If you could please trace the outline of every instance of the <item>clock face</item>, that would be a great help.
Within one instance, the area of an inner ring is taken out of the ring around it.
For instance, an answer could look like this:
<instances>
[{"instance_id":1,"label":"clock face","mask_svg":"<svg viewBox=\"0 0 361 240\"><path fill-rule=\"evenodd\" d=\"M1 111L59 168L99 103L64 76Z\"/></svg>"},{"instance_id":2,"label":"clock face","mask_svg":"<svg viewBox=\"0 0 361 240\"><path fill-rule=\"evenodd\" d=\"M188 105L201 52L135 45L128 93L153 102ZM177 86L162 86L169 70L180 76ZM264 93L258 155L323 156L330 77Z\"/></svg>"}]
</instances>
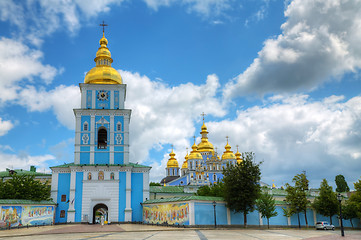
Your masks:
<instances>
[{"instance_id":1,"label":"clock face","mask_svg":"<svg viewBox=\"0 0 361 240\"><path fill-rule=\"evenodd\" d=\"M98 92L98 97L97 95L98 99L99 100L103 101L108 100L108 91L106 91L102 90Z\"/></svg>"}]
</instances>

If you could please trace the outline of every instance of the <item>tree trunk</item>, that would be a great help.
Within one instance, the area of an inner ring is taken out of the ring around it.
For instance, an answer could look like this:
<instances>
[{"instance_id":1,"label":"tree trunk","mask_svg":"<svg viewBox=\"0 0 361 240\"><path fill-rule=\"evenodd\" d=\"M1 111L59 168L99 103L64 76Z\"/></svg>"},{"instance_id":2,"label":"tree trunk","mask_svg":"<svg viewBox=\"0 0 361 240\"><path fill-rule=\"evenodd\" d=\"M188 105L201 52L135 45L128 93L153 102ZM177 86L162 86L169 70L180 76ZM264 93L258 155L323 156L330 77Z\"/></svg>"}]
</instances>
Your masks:
<instances>
[{"instance_id":1,"label":"tree trunk","mask_svg":"<svg viewBox=\"0 0 361 240\"><path fill-rule=\"evenodd\" d=\"M330 216L330 223L332 226L332 216Z\"/></svg>"},{"instance_id":2,"label":"tree trunk","mask_svg":"<svg viewBox=\"0 0 361 240\"><path fill-rule=\"evenodd\" d=\"M308 227L307 215L306 214L307 210L308 209L304 210L305 218L306 227Z\"/></svg>"},{"instance_id":3,"label":"tree trunk","mask_svg":"<svg viewBox=\"0 0 361 240\"><path fill-rule=\"evenodd\" d=\"M353 229L354 227L352 222L352 218L350 218L350 222Z\"/></svg>"},{"instance_id":4,"label":"tree trunk","mask_svg":"<svg viewBox=\"0 0 361 240\"><path fill-rule=\"evenodd\" d=\"M247 228L247 214L248 213L244 212L244 227Z\"/></svg>"},{"instance_id":5,"label":"tree trunk","mask_svg":"<svg viewBox=\"0 0 361 240\"><path fill-rule=\"evenodd\" d=\"M267 218L267 222L268 228L269 230L269 218Z\"/></svg>"}]
</instances>

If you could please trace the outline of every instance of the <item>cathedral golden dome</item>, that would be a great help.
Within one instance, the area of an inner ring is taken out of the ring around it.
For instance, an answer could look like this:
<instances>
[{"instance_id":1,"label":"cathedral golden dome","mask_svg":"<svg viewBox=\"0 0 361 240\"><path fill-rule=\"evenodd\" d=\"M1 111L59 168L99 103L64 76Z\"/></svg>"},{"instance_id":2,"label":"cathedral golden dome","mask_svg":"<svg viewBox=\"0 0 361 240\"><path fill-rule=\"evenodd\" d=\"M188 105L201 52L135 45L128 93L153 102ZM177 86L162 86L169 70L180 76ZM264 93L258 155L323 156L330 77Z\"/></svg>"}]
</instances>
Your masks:
<instances>
[{"instance_id":1,"label":"cathedral golden dome","mask_svg":"<svg viewBox=\"0 0 361 240\"><path fill-rule=\"evenodd\" d=\"M177 168L179 167L178 162L175 157L175 153L173 152L173 148L172 151L169 155L170 157L167 163L167 168Z\"/></svg>"},{"instance_id":2,"label":"cathedral golden dome","mask_svg":"<svg viewBox=\"0 0 361 240\"><path fill-rule=\"evenodd\" d=\"M111 67L111 63L113 62L110 51L107 47L108 42L104 35L103 31L103 37L99 40L100 46L96 54L96 58L94 59L96 66L89 71L85 76L84 83L91 84L122 84L122 79L118 71Z\"/></svg>"},{"instance_id":3,"label":"cathedral golden dome","mask_svg":"<svg viewBox=\"0 0 361 240\"><path fill-rule=\"evenodd\" d=\"M185 160L182 165L182 169L187 169L188 167L188 152L186 156L185 155Z\"/></svg>"},{"instance_id":4,"label":"cathedral golden dome","mask_svg":"<svg viewBox=\"0 0 361 240\"><path fill-rule=\"evenodd\" d=\"M208 134L207 128L203 121L203 124L201 128L202 131L200 133L202 136L201 141L198 145L198 151L201 152L212 152L214 151L214 147L213 146L208 140L207 134Z\"/></svg>"},{"instance_id":5,"label":"cathedral golden dome","mask_svg":"<svg viewBox=\"0 0 361 240\"><path fill-rule=\"evenodd\" d=\"M235 155L231 150L230 151L231 147L228 143L228 140L227 143L225 147L226 151L224 152L222 156L222 160L229 159L234 159L235 161L236 157Z\"/></svg>"},{"instance_id":6,"label":"cathedral golden dome","mask_svg":"<svg viewBox=\"0 0 361 240\"><path fill-rule=\"evenodd\" d=\"M237 152L235 154L238 165L239 164L244 160L241 158L241 154L238 150L238 145L237 148Z\"/></svg>"},{"instance_id":7,"label":"cathedral golden dome","mask_svg":"<svg viewBox=\"0 0 361 240\"><path fill-rule=\"evenodd\" d=\"M199 153L197 148L198 148L196 144L194 143L192 147L192 150L189 156L188 155L188 159L203 159L201 154Z\"/></svg>"}]
</instances>

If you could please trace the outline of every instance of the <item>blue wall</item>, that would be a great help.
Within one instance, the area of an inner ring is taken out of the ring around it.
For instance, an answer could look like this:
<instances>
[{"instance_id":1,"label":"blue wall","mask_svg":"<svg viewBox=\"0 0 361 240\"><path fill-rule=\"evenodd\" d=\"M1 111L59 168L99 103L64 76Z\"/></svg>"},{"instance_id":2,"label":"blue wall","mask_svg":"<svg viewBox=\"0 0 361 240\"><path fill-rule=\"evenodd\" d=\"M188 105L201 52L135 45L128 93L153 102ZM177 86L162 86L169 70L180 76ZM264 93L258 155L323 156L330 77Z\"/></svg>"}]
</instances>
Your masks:
<instances>
[{"instance_id":1,"label":"blue wall","mask_svg":"<svg viewBox=\"0 0 361 240\"><path fill-rule=\"evenodd\" d=\"M142 221L142 207L140 203L144 202L143 201L143 173L131 173L131 186L132 190L131 195L131 199L132 217L132 221Z\"/></svg>"},{"instance_id":2,"label":"blue wall","mask_svg":"<svg viewBox=\"0 0 361 240\"><path fill-rule=\"evenodd\" d=\"M59 173L58 176L58 191L57 200L58 206L56 209L55 223L63 223L67 222L67 212L69 204L70 183L70 173ZM65 210L65 216L64 218L60 218L60 212L61 210ZM62 195L66 195L66 201L62 202L61 197Z\"/></svg>"},{"instance_id":3,"label":"blue wall","mask_svg":"<svg viewBox=\"0 0 361 240\"><path fill-rule=\"evenodd\" d=\"M97 152L94 153L95 157L94 155L94 164L109 164L109 160L110 156L109 152L98 152L101 151L105 151L108 149L96 149Z\"/></svg>"},{"instance_id":4,"label":"blue wall","mask_svg":"<svg viewBox=\"0 0 361 240\"><path fill-rule=\"evenodd\" d=\"M76 178L75 197L75 201L74 205L75 211L75 222L81 222L82 210L82 203L83 185L83 172L77 172L76 174Z\"/></svg>"},{"instance_id":5,"label":"blue wall","mask_svg":"<svg viewBox=\"0 0 361 240\"><path fill-rule=\"evenodd\" d=\"M124 222L124 220L125 216L124 211L126 207L126 172L119 172L119 217L118 221L120 222Z\"/></svg>"}]
</instances>

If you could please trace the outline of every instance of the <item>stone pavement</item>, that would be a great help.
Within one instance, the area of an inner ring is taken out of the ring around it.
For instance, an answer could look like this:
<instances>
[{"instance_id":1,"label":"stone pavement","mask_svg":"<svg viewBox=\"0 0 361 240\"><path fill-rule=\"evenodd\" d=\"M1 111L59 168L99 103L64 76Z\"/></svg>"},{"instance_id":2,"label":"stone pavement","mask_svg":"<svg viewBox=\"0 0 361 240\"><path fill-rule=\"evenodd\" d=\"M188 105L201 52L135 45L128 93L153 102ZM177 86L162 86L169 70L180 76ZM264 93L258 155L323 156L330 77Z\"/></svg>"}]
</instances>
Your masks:
<instances>
[{"instance_id":1,"label":"stone pavement","mask_svg":"<svg viewBox=\"0 0 361 240\"><path fill-rule=\"evenodd\" d=\"M0 240L7 239L21 240L34 239L55 239L59 239L63 240L68 239L81 239L85 240L102 239L137 239L141 240L162 239L172 240L175 239L184 239L213 240L220 239L271 240L294 240L298 239L319 240L338 240L336 239L352 240L361 239L361 231L346 231L344 239L340 235L340 231L317 231L313 229L269 229L260 229L254 228L246 229L232 228L228 229L184 228L133 224L115 224L102 226L98 225L76 224L69 224L65 225L61 225L5 230L0 230Z\"/></svg>"}]
</instances>

